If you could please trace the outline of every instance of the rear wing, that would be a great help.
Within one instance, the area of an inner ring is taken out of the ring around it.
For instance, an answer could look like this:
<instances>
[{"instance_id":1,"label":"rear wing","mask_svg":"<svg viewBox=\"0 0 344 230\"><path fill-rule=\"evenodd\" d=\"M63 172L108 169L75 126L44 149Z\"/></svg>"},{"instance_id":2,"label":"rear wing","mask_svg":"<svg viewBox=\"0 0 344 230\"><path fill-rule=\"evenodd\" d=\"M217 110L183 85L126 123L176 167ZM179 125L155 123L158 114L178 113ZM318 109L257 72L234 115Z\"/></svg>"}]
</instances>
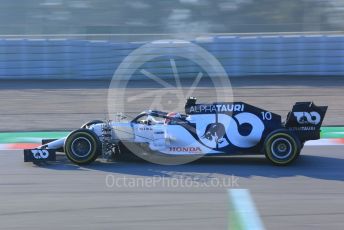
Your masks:
<instances>
[{"instance_id":1,"label":"rear wing","mask_svg":"<svg viewBox=\"0 0 344 230\"><path fill-rule=\"evenodd\" d=\"M288 113L287 118L285 123L285 127L290 128L296 129L311 130L320 130L323 121L328 107L326 106L317 106L312 102L296 102L293 107L292 109L293 110Z\"/></svg>"}]
</instances>

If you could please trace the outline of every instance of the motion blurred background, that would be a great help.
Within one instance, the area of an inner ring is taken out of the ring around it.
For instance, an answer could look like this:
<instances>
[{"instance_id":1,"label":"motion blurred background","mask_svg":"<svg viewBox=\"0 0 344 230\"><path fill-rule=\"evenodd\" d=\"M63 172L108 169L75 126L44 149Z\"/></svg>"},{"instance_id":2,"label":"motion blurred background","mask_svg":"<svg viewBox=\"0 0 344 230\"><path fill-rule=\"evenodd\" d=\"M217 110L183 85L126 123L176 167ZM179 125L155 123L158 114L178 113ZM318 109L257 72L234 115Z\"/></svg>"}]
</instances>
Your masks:
<instances>
[{"instance_id":1,"label":"motion blurred background","mask_svg":"<svg viewBox=\"0 0 344 230\"><path fill-rule=\"evenodd\" d=\"M156 1L134 0L130 1L112 0L28 0L22 1L2 0L0 11L0 34L4 35L53 34L134 34L141 33L145 34L170 33L238 33L288 32L325 31L338 31L343 30L344 10L344 2L340 0L290 0L286 1L266 0L164 0Z\"/></svg>"},{"instance_id":2,"label":"motion blurred background","mask_svg":"<svg viewBox=\"0 0 344 230\"><path fill-rule=\"evenodd\" d=\"M329 105L329 111L324 122L325 125L341 125L344 114L343 104L337 99L342 97L342 87L344 72L344 36L343 31L344 1L296 0L285 1L265 0L201 0L145 1L141 0L125 1L103 0L94 1L86 0L33 0L19 1L1 0L0 15L0 54L1 104L2 110L0 119L2 131L22 130L61 130L77 128L83 122L97 118L104 118L106 111L107 90L110 81L121 62L134 50L148 42L165 39L178 39L190 41L203 48L215 57L224 68L232 83L235 100L240 100L257 105L283 115L287 113L295 101L314 101L318 104ZM174 76L170 61L171 57L175 58L176 67L182 79L194 79L206 66L199 67L194 61L175 57L174 51L167 42L165 56L152 59L143 66L149 72L162 79L172 81ZM134 115L145 109L152 98L147 98L146 103L127 103L133 105L129 112ZM140 71L136 71L131 78L137 80L148 80ZM201 101L216 101L216 98L195 93ZM141 91L129 91L134 95L150 90L148 86L140 83Z\"/></svg>"},{"instance_id":3,"label":"motion blurred background","mask_svg":"<svg viewBox=\"0 0 344 230\"><path fill-rule=\"evenodd\" d=\"M192 41L204 48L216 57L225 68L229 76L274 75L344 75L344 36L342 35L344 14L344 2L337 0L326 1L314 0L295 0L285 1L263 0L239 0L233 1L215 0L142 1L144 0L124 1L101 0L97 1L63 0L29 0L20 2L7 0L2 0L0 11L0 79L110 79L118 66L128 54L148 41L174 38ZM172 74L168 69L170 63L160 64L151 64L152 72L162 77L168 77ZM182 74L186 77L197 72L198 68L191 63L177 63Z\"/></svg>"},{"instance_id":4,"label":"motion blurred background","mask_svg":"<svg viewBox=\"0 0 344 230\"><path fill-rule=\"evenodd\" d=\"M123 1L101 0L97 1L65 0L29 0L20 2L7 0L2 0L0 11L0 79L26 78L71 79L109 79L120 62L132 51L147 41L176 38L196 42L220 60L230 76L265 75L342 75L344 71L342 66L344 37L342 36L344 13L344 2L337 0L326 1L316 0L295 0L285 1L263 0L237 0L233 1L217 0L199 0L145 1L141 0ZM185 73L196 72L195 68L186 64L181 64L186 68ZM157 71L162 76L170 73Z\"/></svg>"}]
</instances>

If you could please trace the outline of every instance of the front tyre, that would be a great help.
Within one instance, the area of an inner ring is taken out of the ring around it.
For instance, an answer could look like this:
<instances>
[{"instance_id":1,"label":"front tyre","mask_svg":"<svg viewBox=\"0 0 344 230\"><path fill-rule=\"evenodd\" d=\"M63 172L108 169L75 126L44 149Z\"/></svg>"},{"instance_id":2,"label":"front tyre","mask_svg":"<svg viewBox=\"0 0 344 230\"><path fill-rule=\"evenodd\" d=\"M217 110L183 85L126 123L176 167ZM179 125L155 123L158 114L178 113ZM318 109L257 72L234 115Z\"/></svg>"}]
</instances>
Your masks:
<instances>
[{"instance_id":1,"label":"front tyre","mask_svg":"<svg viewBox=\"0 0 344 230\"><path fill-rule=\"evenodd\" d=\"M273 133L268 136L264 144L264 150L266 158L274 164L277 165L282 166L287 165L291 163L298 157L301 150L301 142L288 132L286 131L279 131L274 133Z\"/></svg>"},{"instance_id":2,"label":"front tyre","mask_svg":"<svg viewBox=\"0 0 344 230\"><path fill-rule=\"evenodd\" d=\"M89 164L96 160L101 150L101 145L99 140L97 136L91 131L87 129L79 129L74 131L67 137L65 141L64 148L67 158L71 161L76 164L81 165Z\"/></svg>"}]
</instances>

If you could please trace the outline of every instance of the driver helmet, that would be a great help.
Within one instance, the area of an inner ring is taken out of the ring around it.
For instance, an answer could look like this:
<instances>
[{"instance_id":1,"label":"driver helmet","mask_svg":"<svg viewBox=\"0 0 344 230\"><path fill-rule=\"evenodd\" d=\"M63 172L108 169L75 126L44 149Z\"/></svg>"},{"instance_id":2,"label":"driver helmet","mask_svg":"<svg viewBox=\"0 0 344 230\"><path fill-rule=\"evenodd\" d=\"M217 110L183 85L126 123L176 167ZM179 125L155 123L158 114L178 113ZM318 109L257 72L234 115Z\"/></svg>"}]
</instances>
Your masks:
<instances>
[{"instance_id":1,"label":"driver helmet","mask_svg":"<svg viewBox=\"0 0 344 230\"><path fill-rule=\"evenodd\" d=\"M177 112L171 112L167 114L167 118L165 118L165 122L163 123L168 124L171 122L172 118L181 118L181 114Z\"/></svg>"}]
</instances>

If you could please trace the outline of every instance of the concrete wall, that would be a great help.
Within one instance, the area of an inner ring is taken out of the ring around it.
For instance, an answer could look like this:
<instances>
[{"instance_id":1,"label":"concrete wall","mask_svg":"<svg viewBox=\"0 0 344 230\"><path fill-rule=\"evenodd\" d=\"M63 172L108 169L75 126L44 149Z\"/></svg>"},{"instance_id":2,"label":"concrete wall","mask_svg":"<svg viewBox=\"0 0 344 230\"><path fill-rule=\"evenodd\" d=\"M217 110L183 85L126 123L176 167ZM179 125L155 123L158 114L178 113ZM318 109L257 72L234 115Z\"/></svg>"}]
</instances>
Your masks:
<instances>
[{"instance_id":1,"label":"concrete wall","mask_svg":"<svg viewBox=\"0 0 344 230\"><path fill-rule=\"evenodd\" d=\"M225 36L209 37L204 40L193 41L207 50L217 58L230 76L265 75L319 75L323 76L332 75L344 75L344 35L322 35L286 36ZM116 43L108 41L91 41L60 39L0 39L0 79L108 79L112 77L116 69L126 56L144 43ZM144 64L144 68L162 78L173 76L169 60L173 56L174 50L166 47L166 56L155 58L148 63ZM175 57L178 70L180 75L185 77L194 76L200 71L200 67L191 60ZM144 77L137 71L133 74L138 78Z\"/></svg>"}]
</instances>

